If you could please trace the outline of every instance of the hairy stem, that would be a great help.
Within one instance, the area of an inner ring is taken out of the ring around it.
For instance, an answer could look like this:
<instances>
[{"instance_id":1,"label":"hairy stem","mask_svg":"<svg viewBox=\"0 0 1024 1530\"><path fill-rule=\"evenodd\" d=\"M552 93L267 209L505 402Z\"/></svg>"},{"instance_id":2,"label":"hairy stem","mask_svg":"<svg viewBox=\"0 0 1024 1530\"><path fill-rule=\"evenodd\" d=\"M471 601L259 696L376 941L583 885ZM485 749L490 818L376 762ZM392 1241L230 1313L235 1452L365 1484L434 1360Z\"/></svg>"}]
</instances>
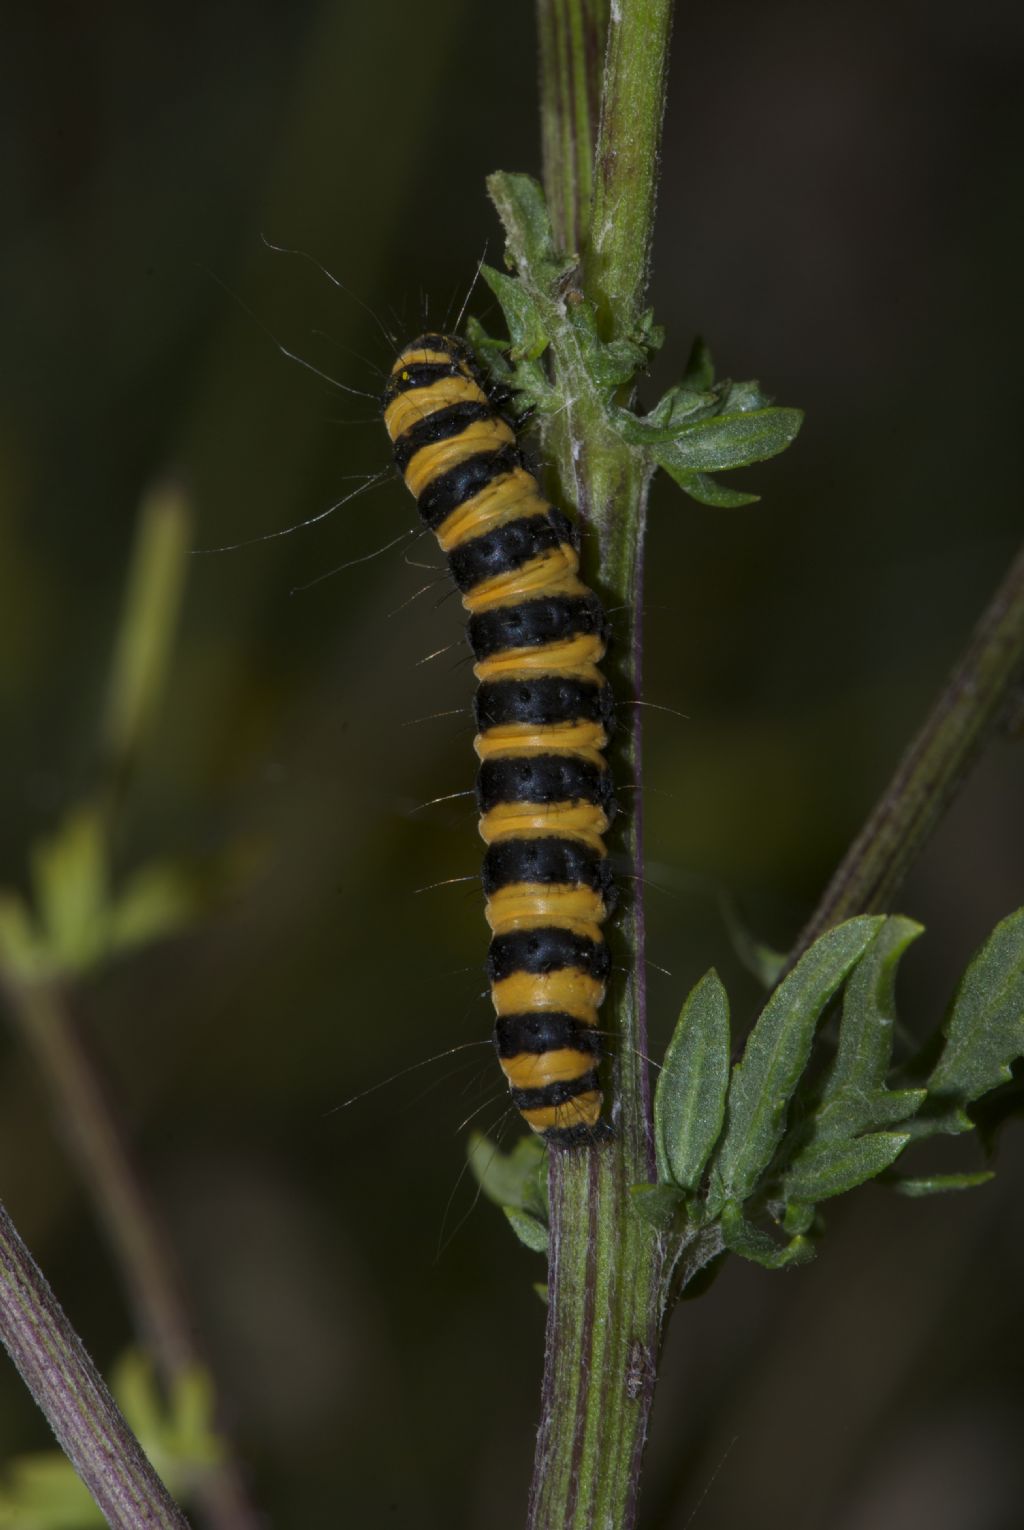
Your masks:
<instances>
[{"instance_id":1,"label":"hairy stem","mask_svg":"<svg viewBox=\"0 0 1024 1530\"><path fill-rule=\"evenodd\" d=\"M0 1334L10 1356L54 1432L56 1438L108 1522L118 1530L187 1530L188 1524L150 1464L4 1209L0 1206Z\"/></svg>"},{"instance_id":2,"label":"hairy stem","mask_svg":"<svg viewBox=\"0 0 1024 1530\"><path fill-rule=\"evenodd\" d=\"M564 252L577 252L588 237L593 193L593 174L600 105L601 66L607 33L609 0L538 0L538 23L541 42L541 109L545 191L556 241Z\"/></svg>"},{"instance_id":3,"label":"hairy stem","mask_svg":"<svg viewBox=\"0 0 1024 1530\"><path fill-rule=\"evenodd\" d=\"M610 26L595 172L592 232L584 263L585 290L595 302L608 337L626 334L635 327L645 299L649 270L673 0L620 0Z\"/></svg>"},{"instance_id":4,"label":"hairy stem","mask_svg":"<svg viewBox=\"0 0 1024 1530\"><path fill-rule=\"evenodd\" d=\"M906 873L941 818L1006 711L1014 689L1024 673L1024 551L1022 547L977 626L968 647L888 785L832 879L789 956L789 966L828 928L854 915L886 910Z\"/></svg>"},{"instance_id":5,"label":"hairy stem","mask_svg":"<svg viewBox=\"0 0 1024 1530\"><path fill-rule=\"evenodd\" d=\"M529 1516L531 1530L627 1529L635 1524L640 1470L653 1394L663 1301L664 1249L656 1232L630 1212L630 1185L653 1177L643 971L644 925L641 895L642 833L638 790L622 838L636 878L623 899L625 910L615 930L616 957L627 973L610 994L607 1008L617 1050L612 1141L587 1149L552 1153L550 1170L551 1240L548 1319L541 1418ZM669 0L620 0L609 17L607 48L590 51L587 99L593 99L596 59L606 53L592 215L574 214L586 296L597 302L602 325L610 335L630 332L640 311L648 272L670 14ZM650 469L606 431L600 404L583 385L568 339L563 350L554 345L553 365L570 403L549 423L544 442L567 497L596 538L595 586L615 616L616 638L610 667L616 695L623 704L615 766L621 778L639 788L642 756L637 700L641 684L642 553ZM558 6L541 4L545 139L545 183L552 208L571 208L581 186L580 159L591 152L568 93L556 89L559 57L569 57L591 11L581 0L563 0Z\"/></svg>"}]
</instances>

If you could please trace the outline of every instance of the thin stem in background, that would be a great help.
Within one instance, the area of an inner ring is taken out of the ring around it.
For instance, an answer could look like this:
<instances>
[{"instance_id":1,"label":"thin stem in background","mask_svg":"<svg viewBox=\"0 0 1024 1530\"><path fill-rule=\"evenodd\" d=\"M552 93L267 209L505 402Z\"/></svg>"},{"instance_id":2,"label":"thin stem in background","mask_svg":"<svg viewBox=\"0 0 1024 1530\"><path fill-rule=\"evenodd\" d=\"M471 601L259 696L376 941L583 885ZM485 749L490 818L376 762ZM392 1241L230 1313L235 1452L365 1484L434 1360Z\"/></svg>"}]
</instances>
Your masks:
<instances>
[{"instance_id":1,"label":"thin stem in background","mask_svg":"<svg viewBox=\"0 0 1024 1530\"><path fill-rule=\"evenodd\" d=\"M858 836L835 873L788 958L788 967L828 928L854 915L887 910L898 886L954 798L969 771L1004 716L1024 667L1024 550L1023 546L976 628L965 653Z\"/></svg>"},{"instance_id":2,"label":"thin stem in background","mask_svg":"<svg viewBox=\"0 0 1024 1530\"><path fill-rule=\"evenodd\" d=\"M0 1206L0 1335L17 1369L50 1424L59 1443L114 1530L188 1530L188 1524L150 1464L44 1278L4 1210Z\"/></svg>"},{"instance_id":3,"label":"thin stem in background","mask_svg":"<svg viewBox=\"0 0 1024 1530\"><path fill-rule=\"evenodd\" d=\"M68 1159L83 1180L126 1289L136 1333L150 1351L164 1381L168 1385L199 1362L178 1287L171 1248L156 1222L132 1158L128 1143L90 1053L83 1030L71 1010L71 997L65 986L43 981L28 985L8 985L8 1006L52 1096L54 1118L65 1141Z\"/></svg>"}]
</instances>

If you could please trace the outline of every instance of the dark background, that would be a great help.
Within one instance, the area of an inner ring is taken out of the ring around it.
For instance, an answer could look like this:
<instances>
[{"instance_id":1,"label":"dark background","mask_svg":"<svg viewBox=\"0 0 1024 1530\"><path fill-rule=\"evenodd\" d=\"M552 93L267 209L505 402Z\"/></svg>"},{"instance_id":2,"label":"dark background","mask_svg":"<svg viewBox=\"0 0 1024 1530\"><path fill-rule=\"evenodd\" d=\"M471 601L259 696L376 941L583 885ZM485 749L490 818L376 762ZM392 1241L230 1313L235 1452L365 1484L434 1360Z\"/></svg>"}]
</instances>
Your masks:
<instances>
[{"instance_id":1,"label":"dark background","mask_svg":"<svg viewBox=\"0 0 1024 1530\"><path fill-rule=\"evenodd\" d=\"M258 1497L274 1526L514 1527L522 1523L541 1368L540 1266L466 1183L462 1121L494 1125L504 1107L488 1047L457 1054L331 1114L409 1063L488 1035L480 900L472 883L413 896L420 886L477 869L472 804L416 805L472 784L468 718L412 719L466 705L471 678L457 648L421 668L421 657L459 639L459 610L442 587L403 607L427 575L386 554L293 596L292 589L381 546L411 524L413 504L391 479L314 528L193 562L167 701L120 825L124 868L156 854L256 845L260 869L198 933L117 964L90 984L83 1003L176 1243ZM670 338L655 381L670 381L699 329L725 375L754 376L809 417L795 449L748 475L764 502L733 514L701 509L661 482L652 497L646 699L687 714L647 713L650 954L655 1055L690 984L715 962L745 1022L757 992L734 958L718 900L727 889L760 936L789 943L956 657L1019 539L1023 12L1008 0L846 6L731 1L677 15L652 296ZM390 350L364 304L404 336L458 308L483 248L501 249L484 174L539 166L533 21L527 5L183 4L142 9L115 0L97 7L36 6L10 32L1 85L15 123L6 140L0 483L1 880L21 885L28 848L86 788L137 503L149 483L173 469L192 489L201 547L239 542L315 515L389 457L374 410L281 358L266 329L349 386L377 393ZM834 1206L818 1263L784 1276L733 1264L672 1326L655 1416L642 1523L677 1530L740 1525L998 1530L1020 1524L1024 1143L1011 1125L994 1185L960 1197L905 1203L871 1187ZM999 917L1024 901L1024 804L1019 747L994 745L904 889L899 906L929 927L905 963L905 1008L913 1025L934 1024L966 959ZM119 1286L29 1060L9 1037L0 1074L0 1192L102 1367L131 1336ZM5 1454L46 1445L46 1430L11 1371L0 1376L0 1436ZM346 284L339 293L308 264L265 250L260 234L311 253ZM978 1145L961 1138L950 1166L977 1166Z\"/></svg>"}]
</instances>

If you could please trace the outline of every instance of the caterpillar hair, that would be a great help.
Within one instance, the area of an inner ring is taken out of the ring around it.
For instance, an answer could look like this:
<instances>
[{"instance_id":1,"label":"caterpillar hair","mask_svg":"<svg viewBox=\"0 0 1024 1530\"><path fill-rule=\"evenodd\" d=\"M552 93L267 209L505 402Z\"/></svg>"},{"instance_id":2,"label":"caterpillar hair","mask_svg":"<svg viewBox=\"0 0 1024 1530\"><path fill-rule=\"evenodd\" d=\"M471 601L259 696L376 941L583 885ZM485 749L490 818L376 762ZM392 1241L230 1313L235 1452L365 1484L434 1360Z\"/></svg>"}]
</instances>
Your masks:
<instances>
[{"instance_id":1,"label":"caterpillar hair","mask_svg":"<svg viewBox=\"0 0 1024 1530\"><path fill-rule=\"evenodd\" d=\"M518 448L514 429L486 383L469 346L457 337L426 333L404 348L391 369L384 393L384 420L399 468L425 524L437 537L465 606L476 679L479 831L487 846L483 868L486 915L492 934L487 966L496 1019L494 1042L516 1106L529 1126L551 1144L565 1146L593 1140L602 1128L598 1019L610 963L602 928L614 895L604 840L615 805L605 757L613 709L611 690L599 667L606 650L606 621L599 600L580 578L576 531L566 515L548 503Z\"/></svg>"}]
</instances>

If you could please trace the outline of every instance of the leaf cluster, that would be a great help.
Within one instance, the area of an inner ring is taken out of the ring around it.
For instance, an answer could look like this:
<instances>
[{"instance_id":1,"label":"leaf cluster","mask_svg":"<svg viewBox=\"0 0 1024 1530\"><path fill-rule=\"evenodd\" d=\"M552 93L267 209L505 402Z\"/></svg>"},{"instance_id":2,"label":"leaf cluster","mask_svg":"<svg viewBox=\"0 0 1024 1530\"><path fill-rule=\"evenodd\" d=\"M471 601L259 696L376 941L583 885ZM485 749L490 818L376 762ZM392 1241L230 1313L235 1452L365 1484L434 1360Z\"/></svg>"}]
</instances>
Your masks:
<instances>
[{"instance_id":1,"label":"leaf cluster","mask_svg":"<svg viewBox=\"0 0 1024 1530\"><path fill-rule=\"evenodd\" d=\"M13 889L0 887L0 973L21 984L82 975L121 953L182 931L214 907L251 870L251 857L240 848L200 866L181 859L161 859L143 866L118 886L114 883L108 821L100 805L86 804L72 810L54 834L39 841L30 854L31 901Z\"/></svg>"},{"instance_id":2,"label":"leaf cluster","mask_svg":"<svg viewBox=\"0 0 1024 1530\"><path fill-rule=\"evenodd\" d=\"M909 1146L938 1133L957 1134L975 1129L969 1108L1010 1080L1011 1065L1024 1054L1024 908L1001 922L968 965L940 1029L913 1062L894 1075L891 1050L898 1020L894 993L899 962L923 927L902 916L861 916L823 934L769 997L734 1065L728 996L714 968L696 984L683 1007L661 1069L654 1104L657 1182L632 1187L633 1208L673 1242L676 1266L690 1279L724 1248L771 1269L812 1258L821 1229L818 1204L877 1177L903 1195L918 1196L976 1186L994 1177L989 1170L904 1177L893 1166ZM470 1146L470 1164L485 1194L502 1207L518 1238L534 1251L547 1251L547 1219L543 1147L534 1137L523 1140L506 1156L479 1133ZM828 1059L822 1060L821 1022L841 995L837 1031Z\"/></svg>"},{"instance_id":3,"label":"leaf cluster","mask_svg":"<svg viewBox=\"0 0 1024 1530\"><path fill-rule=\"evenodd\" d=\"M821 1225L817 1205L879 1176L906 1195L972 1187L992 1177L989 1171L905 1178L892 1167L908 1147L925 1136L973 1130L969 1107L1010 1078L1010 1066L1024 1054L1024 909L1000 923L970 962L939 1032L914 1062L892 1075L892 1043L897 1021L895 986L899 961L923 929L904 916L854 918L824 934L771 994L732 1067L728 995L713 969L697 984L684 1005L657 1086L654 1111L659 1186L637 1188L636 1207L685 1242L714 1226L724 1247L772 1269L810 1257ZM815 1046L820 1021L842 993L835 1048L822 1064Z\"/></svg>"},{"instance_id":4,"label":"leaf cluster","mask_svg":"<svg viewBox=\"0 0 1024 1530\"><path fill-rule=\"evenodd\" d=\"M795 437L804 418L799 410L774 406L755 381L716 380L710 352L701 339L695 340L682 378L645 414L632 408L634 385L665 338L651 311L644 312L634 333L607 337L600 333L597 308L581 291L582 272L575 258L558 254L540 184L526 175L491 176L489 187L507 229L506 262L514 276L483 265L480 272L502 307L510 340L493 337L474 319L467 324L468 335L498 391L514 395L519 412L553 415L565 406L565 398L590 401L610 439L641 457L651 472L660 465L691 498L713 507L732 508L755 502L759 496L723 487L712 475L757 463L780 453ZM553 382L547 364L554 357L558 380Z\"/></svg>"}]
</instances>

